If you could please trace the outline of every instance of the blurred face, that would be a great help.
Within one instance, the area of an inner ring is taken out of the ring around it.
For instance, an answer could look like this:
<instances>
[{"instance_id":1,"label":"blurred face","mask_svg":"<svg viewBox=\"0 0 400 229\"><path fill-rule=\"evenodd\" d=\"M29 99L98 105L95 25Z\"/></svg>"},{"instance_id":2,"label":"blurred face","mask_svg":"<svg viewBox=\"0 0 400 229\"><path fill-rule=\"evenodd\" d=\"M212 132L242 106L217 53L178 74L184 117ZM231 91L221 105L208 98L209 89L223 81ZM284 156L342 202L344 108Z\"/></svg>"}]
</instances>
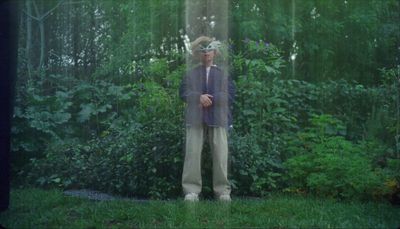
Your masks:
<instances>
[{"instance_id":1,"label":"blurred face","mask_svg":"<svg viewBox=\"0 0 400 229\"><path fill-rule=\"evenodd\" d=\"M209 66L213 64L213 60L215 55L215 51L213 50L205 50L200 52L199 53L200 61L201 61L203 65Z\"/></svg>"}]
</instances>

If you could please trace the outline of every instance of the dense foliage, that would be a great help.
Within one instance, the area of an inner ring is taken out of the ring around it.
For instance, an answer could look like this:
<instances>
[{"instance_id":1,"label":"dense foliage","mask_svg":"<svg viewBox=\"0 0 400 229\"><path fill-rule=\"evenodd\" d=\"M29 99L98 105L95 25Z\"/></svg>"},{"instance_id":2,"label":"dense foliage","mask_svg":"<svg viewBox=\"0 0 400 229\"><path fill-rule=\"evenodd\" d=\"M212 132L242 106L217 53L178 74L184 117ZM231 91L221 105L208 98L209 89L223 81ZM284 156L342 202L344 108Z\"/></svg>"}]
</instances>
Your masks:
<instances>
[{"instance_id":1,"label":"dense foliage","mask_svg":"<svg viewBox=\"0 0 400 229\"><path fill-rule=\"evenodd\" d=\"M231 75L237 88L233 127L230 131L230 178L235 194L262 196L274 191L283 191L341 198L388 198L400 192L400 67L396 58L399 30L395 25L398 18L395 9L400 9L397 1L370 1L376 8L367 7L360 1L346 1L341 5L331 1L305 1L294 6L288 1L254 1L231 1L229 19L232 23L231 38L225 42L227 49L220 57L229 61L229 66L224 66ZM19 69L12 132L13 168L15 184L70 188L89 188L126 195L156 198L170 198L181 194L180 184L184 152L183 102L178 98L178 88L183 75L191 65L186 48L188 36L193 40L201 30L186 29L183 20L184 5L182 1L121 1L119 5L106 1L89 1L82 3L61 0L58 5L41 1L25 0L20 29ZM208 172L212 167L208 154L204 151L204 193L210 193L211 177ZM220 20L217 15L208 15L196 26L209 25L211 19ZM44 36L40 31L45 23L47 32ZM37 21L33 14L46 16ZM214 35L212 28L207 27L208 35ZM149 20L145 8L153 13ZM177 14L166 13L168 8Z\"/></svg>"}]
</instances>

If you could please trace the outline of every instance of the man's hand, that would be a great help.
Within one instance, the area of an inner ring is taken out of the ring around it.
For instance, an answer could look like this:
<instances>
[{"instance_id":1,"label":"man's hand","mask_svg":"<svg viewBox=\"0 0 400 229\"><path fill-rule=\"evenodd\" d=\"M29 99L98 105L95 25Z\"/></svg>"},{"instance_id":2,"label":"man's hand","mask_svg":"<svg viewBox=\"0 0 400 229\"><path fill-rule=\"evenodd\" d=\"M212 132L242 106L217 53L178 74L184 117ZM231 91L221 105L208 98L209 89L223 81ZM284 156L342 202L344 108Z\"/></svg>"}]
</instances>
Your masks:
<instances>
[{"instance_id":1,"label":"man's hand","mask_svg":"<svg viewBox=\"0 0 400 229\"><path fill-rule=\"evenodd\" d=\"M208 107L212 105L212 103L211 99L213 96L209 94L202 94L200 97L200 104L204 107Z\"/></svg>"}]
</instances>

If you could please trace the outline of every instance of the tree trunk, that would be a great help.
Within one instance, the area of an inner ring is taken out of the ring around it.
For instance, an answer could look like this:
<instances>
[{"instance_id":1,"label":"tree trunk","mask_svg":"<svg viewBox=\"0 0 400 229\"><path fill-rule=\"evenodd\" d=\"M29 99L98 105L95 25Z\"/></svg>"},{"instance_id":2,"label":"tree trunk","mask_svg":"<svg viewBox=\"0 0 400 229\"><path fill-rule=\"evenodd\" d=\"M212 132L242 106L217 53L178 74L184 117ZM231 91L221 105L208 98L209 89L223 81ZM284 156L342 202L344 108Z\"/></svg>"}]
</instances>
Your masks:
<instances>
[{"instance_id":1,"label":"tree trunk","mask_svg":"<svg viewBox=\"0 0 400 229\"><path fill-rule=\"evenodd\" d=\"M76 6L74 12L75 10L73 17L72 38L72 42L73 52L72 57L73 55L73 70L75 77L77 77L79 72L78 65L80 64L78 63L79 57L79 13L80 13L79 6Z\"/></svg>"},{"instance_id":2,"label":"tree trunk","mask_svg":"<svg viewBox=\"0 0 400 229\"><path fill-rule=\"evenodd\" d=\"M27 14L28 14L26 18L26 58L27 64L28 76L29 80L31 79L32 75L32 74L31 55L30 55L32 44L32 18L28 15L32 15L32 5L31 0L27 0L26 2L26 6Z\"/></svg>"},{"instance_id":3,"label":"tree trunk","mask_svg":"<svg viewBox=\"0 0 400 229\"><path fill-rule=\"evenodd\" d=\"M88 57L89 62L88 73L91 74L93 73L96 65L96 51L95 44L94 40L97 35L96 32L96 22L95 15L96 7L97 7L93 1L92 0L90 7L90 24L89 43L89 48L90 52L89 53L89 59Z\"/></svg>"},{"instance_id":4,"label":"tree trunk","mask_svg":"<svg viewBox=\"0 0 400 229\"><path fill-rule=\"evenodd\" d=\"M33 0L33 5L36 13L36 17L35 18L37 21L39 26L40 38L40 55L39 60L38 71L40 74L43 67L44 57L44 42L44 14L41 14L41 11L43 11L43 5L41 5L41 7L40 11L35 0Z\"/></svg>"},{"instance_id":5,"label":"tree trunk","mask_svg":"<svg viewBox=\"0 0 400 229\"><path fill-rule=\"evenodd\" d=\"M44 21L43 19L39 21L40 39L40 54L39 69L41 72L44 68L44 64L45 52L45 34Z\"/></svg>"},{"instance_id":6,"label":"tree trunk","mask_svg":"<svg viewBox=\"0 0 400 229\"><path fill-rule=\"evenodd\" d=\"M44 1L40 6L40 11L35 0L27 0L28 2L32 1L36 15L36 17L32 16L32 14L28 12L27 13L28 17L35 19L38 22L40 35L40 55L38 69L40 72L45 69L44 68L45 55L46 47L45 27L44 25L46 17L62 4L64 0L60 0L54 7L49 10L45 12Z\"/></svg>"}]
</instances>

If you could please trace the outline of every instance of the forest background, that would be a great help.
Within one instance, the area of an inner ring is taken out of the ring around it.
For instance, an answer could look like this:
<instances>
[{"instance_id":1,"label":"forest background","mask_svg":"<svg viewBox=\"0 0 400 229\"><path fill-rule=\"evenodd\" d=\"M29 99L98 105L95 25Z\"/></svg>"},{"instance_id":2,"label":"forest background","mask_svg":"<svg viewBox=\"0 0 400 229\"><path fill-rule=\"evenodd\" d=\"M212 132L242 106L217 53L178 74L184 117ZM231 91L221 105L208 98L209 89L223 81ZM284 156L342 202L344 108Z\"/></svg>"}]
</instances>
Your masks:
<instances>
[{"instance_id":1,"label":"forest background","mask_svg":"<svg viewBox=\"0 0 400 229\"><path fill-rule=\"evenodd\" d=\"M18 72L12 131L12 170L14 187L56 187L66 189L87 188L127 196L163 199L181 196L180 182L183 160L184 129L183 114L184 105L178 96L178 88L183 75L191 64L188 44L201 34L220 38L221 26L228 26L228 39L223 40L225 49L219 59L228 60L228 70L237 87L233 127L230 131L230 176L234 195L255 196L266 196L273 192L284 192L343 199L392 199L400 193L400 28L400 2L396 0L310 0L296 1L266 0L229 1L225 19L214 9L206 7L211 1L190 1L200 9L201 15L190 15L185 0L166 1L156 0L87 1L67 0L52 1L42 0L20 0ZM204 195L211 195L211 160L206 152L203 158Z\"/></svg>"}]
</instances>

